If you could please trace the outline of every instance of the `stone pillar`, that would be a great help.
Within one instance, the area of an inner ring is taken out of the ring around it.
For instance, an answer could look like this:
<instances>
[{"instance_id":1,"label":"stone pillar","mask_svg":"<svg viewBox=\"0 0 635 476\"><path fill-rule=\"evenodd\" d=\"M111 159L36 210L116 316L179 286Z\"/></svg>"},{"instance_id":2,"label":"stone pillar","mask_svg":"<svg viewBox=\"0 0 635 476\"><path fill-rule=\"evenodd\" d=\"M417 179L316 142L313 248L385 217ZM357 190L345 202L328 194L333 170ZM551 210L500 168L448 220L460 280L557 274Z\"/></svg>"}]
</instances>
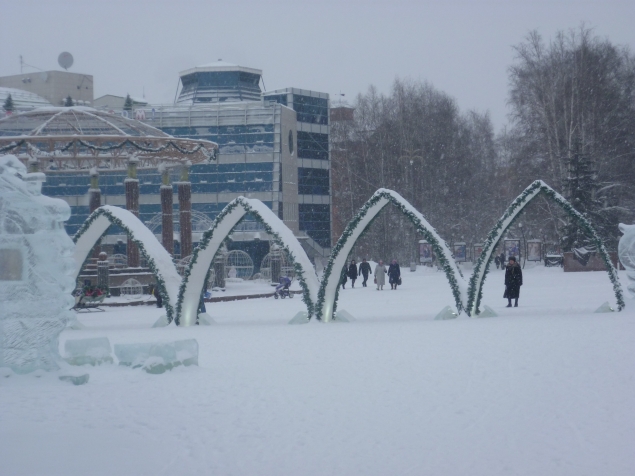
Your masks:
<instances>
[{"instance_id":1,"label":"stone pillar","mask_svg":"<svg viewBox=\"0 0 635 476\"><path fill-rule=\"evenodd\" d=\"M169 171L166 167L162 171L162 184L160 190L162 213L162 243L164 247L170 254L174 254L173 218L173 188L170 182Z\"/></svg>"},{"instance_id":2,"label":"stone pillar","mask_svg":"<svg viewBox=\"0 0 635 476\"><path fill-rule=\"evenodd\" d=\"M214 268L215 276L213 287L224 289L226 285L225 280L225 259L227 252L227 248L223 245L219 250L215 256L213 264Z\"/></svg>"},{"instance_id":3,"label":"stone pillar","mask_svg":"<svg viewBox=\"0 0 635 476\"><path fill-rule=\"evenodd\" d=\"M88 192L89 198L89 213L93 212L101 206L101 193L98 182L99 178L98 172L96 168L92 168L90 171L90 187ZM95 259L99 259L101 248L99 242L98 242L93 249L92 257Z\"/></svg>"},{"instance_id":4,"label":"stone pillar","mask_svg":"<svg viewBox=\"0 0 635 476\"><path fill-rule=\"evenodd\" d=\"M128 162L128 176L125 180L126 209L138 217L139 215L139 182L137 178L137 169L138 159L132 157ZM129 267L139 267L140 264L138 247L128 238L127 249L127 258Z\"/></svg>"},{"instance_id":5,"label":"stone pillar","mask_svg":"<svg viewBox=\"0 0 635 476\"><path fill-rule=\"evenodd\" d=\"M192 236L191 213L191 183L189 180L189 164L182 165L180 181L177 184L178 193L180 226L180 236L181 258L182 259L192 254Z\"/></svg>"},{"instance_id":6,"label":"stone pillar","mask_svg":"<svg viewBox=\"0 0 635 476\"><path fill-rule=\"evenodd\" d=\"M104 252L100 252L97 263L97 285L103 290L108 289L109 285L109 263L107 259L107 254Z\"/></svg>"},{"instance_id":7,"label":"stone pillar","mask_svg":"<svg viewBox=\"0 0 635 476\"><path fill-rule=\"evenodd\" d=\"M97 170L94 167L90 172L90 177L89 200L89 212L91 213L101 206L101 192L99 186L99 175Z\"/></svg>"}]
</instances>

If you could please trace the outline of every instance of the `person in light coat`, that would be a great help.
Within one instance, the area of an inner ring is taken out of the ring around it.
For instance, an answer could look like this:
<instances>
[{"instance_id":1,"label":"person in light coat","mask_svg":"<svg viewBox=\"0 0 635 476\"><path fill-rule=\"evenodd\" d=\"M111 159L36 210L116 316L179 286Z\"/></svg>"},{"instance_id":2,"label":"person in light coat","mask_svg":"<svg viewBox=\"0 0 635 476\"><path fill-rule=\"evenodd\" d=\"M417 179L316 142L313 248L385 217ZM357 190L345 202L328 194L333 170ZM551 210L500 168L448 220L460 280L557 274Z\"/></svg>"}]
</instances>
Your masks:
<instances>
[{"instance_id":1,"label":"person in light coat","mask_svg":"<svg viewBox=\"0 0 635 476\"><path fill-rule=\"evenodd\" d=\"M383 290L383 287L385 283L385 276L387 272L387 271L381 259L375 268L375 281L377 285L377 290Z\"/></svg>"}]
</instances>

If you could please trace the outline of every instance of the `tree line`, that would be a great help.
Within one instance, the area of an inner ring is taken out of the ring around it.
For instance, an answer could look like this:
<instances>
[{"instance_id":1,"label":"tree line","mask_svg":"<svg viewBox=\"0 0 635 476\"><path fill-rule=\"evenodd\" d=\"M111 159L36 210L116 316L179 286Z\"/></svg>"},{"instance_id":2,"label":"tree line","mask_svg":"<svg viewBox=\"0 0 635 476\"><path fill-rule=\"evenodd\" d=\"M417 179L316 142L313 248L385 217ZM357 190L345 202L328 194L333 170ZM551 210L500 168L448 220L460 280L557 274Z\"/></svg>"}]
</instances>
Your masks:
<instances>
[{"instance_id":1,"label":"tree line","mask_svg":"<svg viewBox=\"0 0 635 476\"><path fill-rule=\"evenodd\" d=\"M635 57L628 49L596 36L584 26L575 31L558 33L554 40L547 42L536 32L530 33L523 42L515 47L515 59L509 70L509 124L496 135L488 114L473 111L461 112L455 100L429 83L396 79L389 94L379 94L373 86L355 99L353 120L331 122L332 149L333 231L336 239L346 224L377 188L384 187L397 191L420 211L448 242L477 243L483 239L511 201L534 180L542 179L559 192L592 221L609 250L615 250L619 239L618 222L632 222L635 208ZM407 262L415 258L417 237L413 227L394 211L389 210L378 217L357 247L356 254L362 256L392 258ZM590 246L583 232L548 202L540 200L528 208L522 221L530 236L551 243L552 251L566 251ZM519 229L510 230L510 236L520 238Z\"/></svg>"}]
</instances>

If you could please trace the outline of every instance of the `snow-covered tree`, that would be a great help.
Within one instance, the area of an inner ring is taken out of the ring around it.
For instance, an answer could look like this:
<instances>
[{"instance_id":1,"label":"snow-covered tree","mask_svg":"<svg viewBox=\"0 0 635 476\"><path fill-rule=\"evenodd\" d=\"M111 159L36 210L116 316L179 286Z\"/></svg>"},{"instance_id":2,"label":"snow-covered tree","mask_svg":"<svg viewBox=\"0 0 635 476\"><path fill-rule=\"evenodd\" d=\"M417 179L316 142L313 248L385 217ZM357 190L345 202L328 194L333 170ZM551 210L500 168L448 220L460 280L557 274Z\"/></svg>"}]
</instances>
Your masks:
<instances>
[{"instance_id":1,"label":"snow-covered tree","mask_svg":"<svg viewBox=\"0 0 635 476\"><path fill-rule=\"evenodd\" d=\"M70 95L68 96L67 96L64 102L64 107L72 107L74 104L72 97Z\"/></svg>"},{"instance_id":2,"label":"snow-covered tree","mask_svg":"<svg viewBox=\"0 0 635 476\"><path fill-rule=\"evenodd\" d=\"M3 108L5 112L9 113L13 112L15 107L14 104L11 94L9 94L5 100L4 105L3 103Z\"/></svg>"},{"instance_id":3,"label":"snow-covered tree","mask_svg":"<svg viewBox=\"0 0 635 476\"><path fill-rule=\"evenodd\" d=\"M609 243L614 248L619 238L619 231L617 227L619 222L619 217L613 208L609 206L610 197L606 194L612 187L605 188L598 182L598 173L589 157L577 150L567 161L568 169L568 176L564 179L565 196L576 210L590 220L605 243ZM564 228L564 235L562 239L562 248L567 251L575 249L585 248L589 251L596 251L594 246L590 244L590 237L582 230L577 222L568 219L568 223Z\"/></svg>"}]
</instances>

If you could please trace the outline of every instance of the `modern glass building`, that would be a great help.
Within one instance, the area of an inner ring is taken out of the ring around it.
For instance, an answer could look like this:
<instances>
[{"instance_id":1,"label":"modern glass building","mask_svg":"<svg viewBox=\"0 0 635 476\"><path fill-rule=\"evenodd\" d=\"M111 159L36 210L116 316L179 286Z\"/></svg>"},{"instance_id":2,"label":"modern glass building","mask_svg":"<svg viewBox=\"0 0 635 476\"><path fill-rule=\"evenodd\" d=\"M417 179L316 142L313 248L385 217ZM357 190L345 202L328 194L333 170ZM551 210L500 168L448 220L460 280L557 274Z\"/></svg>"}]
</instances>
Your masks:
<instances>
[{"instance_id":1,"label":"modern glass building","mask_svg":"<svg viewBox=\"0 0 635 476\"><path fill-rule=\"evenodd\" d=\"M262 200L298 235L310 256L328 256L331 245L330 166L329 143L329 94L293 88L262 92L260 86L263 71L219 62L190 69L180 73L182 86L175 104L148 106L142 115L144 121L176 137L203 138L220 144L217 164L192 166L191 172L193 210L201 211L211 218L231 200L241 195ZM259 231L255 223L242 225L254 232L239 234L249 241Z\"/></svg>"},{"instance_id":2,"label":"modern glass building","mask_svg":"<svg viewBox=\"0 0 635 476\"><path fill-rule=\"evenodd\" d=\"M103 108L106 112L133 117L177 138L207 139L220 145L217 160L211 163L191 165L189 172L192 195L193 238L194 244L219 212L232 200L240 196L259 199L272 209L298 237L310 256L328 257L331 245L331 217L329 135L329 94L293 88L262 92L260 85L263 71L219 62L180 72L181 88L176 103L168 105L133 106L133 112ZM67 225L68 234L74 234L89 214L88 191L90 181L88 170L57 170L48 174L43 193L63 198L72 206L73 214ZM160 195L161 175L156 168L140 168L137 173L140 187L139 216L157 235L161 236L161 204ZM232 247L249 251L257 264L268 251L267 237L262 226L247 219L233 235ZM103 203L125 207L124 185L126 170L99 170L99 184ZM177 197L175 192L175 253L179 254ZM178 182L180 171L176 169L171 172L173 182ZM111 234L105 242L121 238Z\"/></svg>"}]
</instances>

